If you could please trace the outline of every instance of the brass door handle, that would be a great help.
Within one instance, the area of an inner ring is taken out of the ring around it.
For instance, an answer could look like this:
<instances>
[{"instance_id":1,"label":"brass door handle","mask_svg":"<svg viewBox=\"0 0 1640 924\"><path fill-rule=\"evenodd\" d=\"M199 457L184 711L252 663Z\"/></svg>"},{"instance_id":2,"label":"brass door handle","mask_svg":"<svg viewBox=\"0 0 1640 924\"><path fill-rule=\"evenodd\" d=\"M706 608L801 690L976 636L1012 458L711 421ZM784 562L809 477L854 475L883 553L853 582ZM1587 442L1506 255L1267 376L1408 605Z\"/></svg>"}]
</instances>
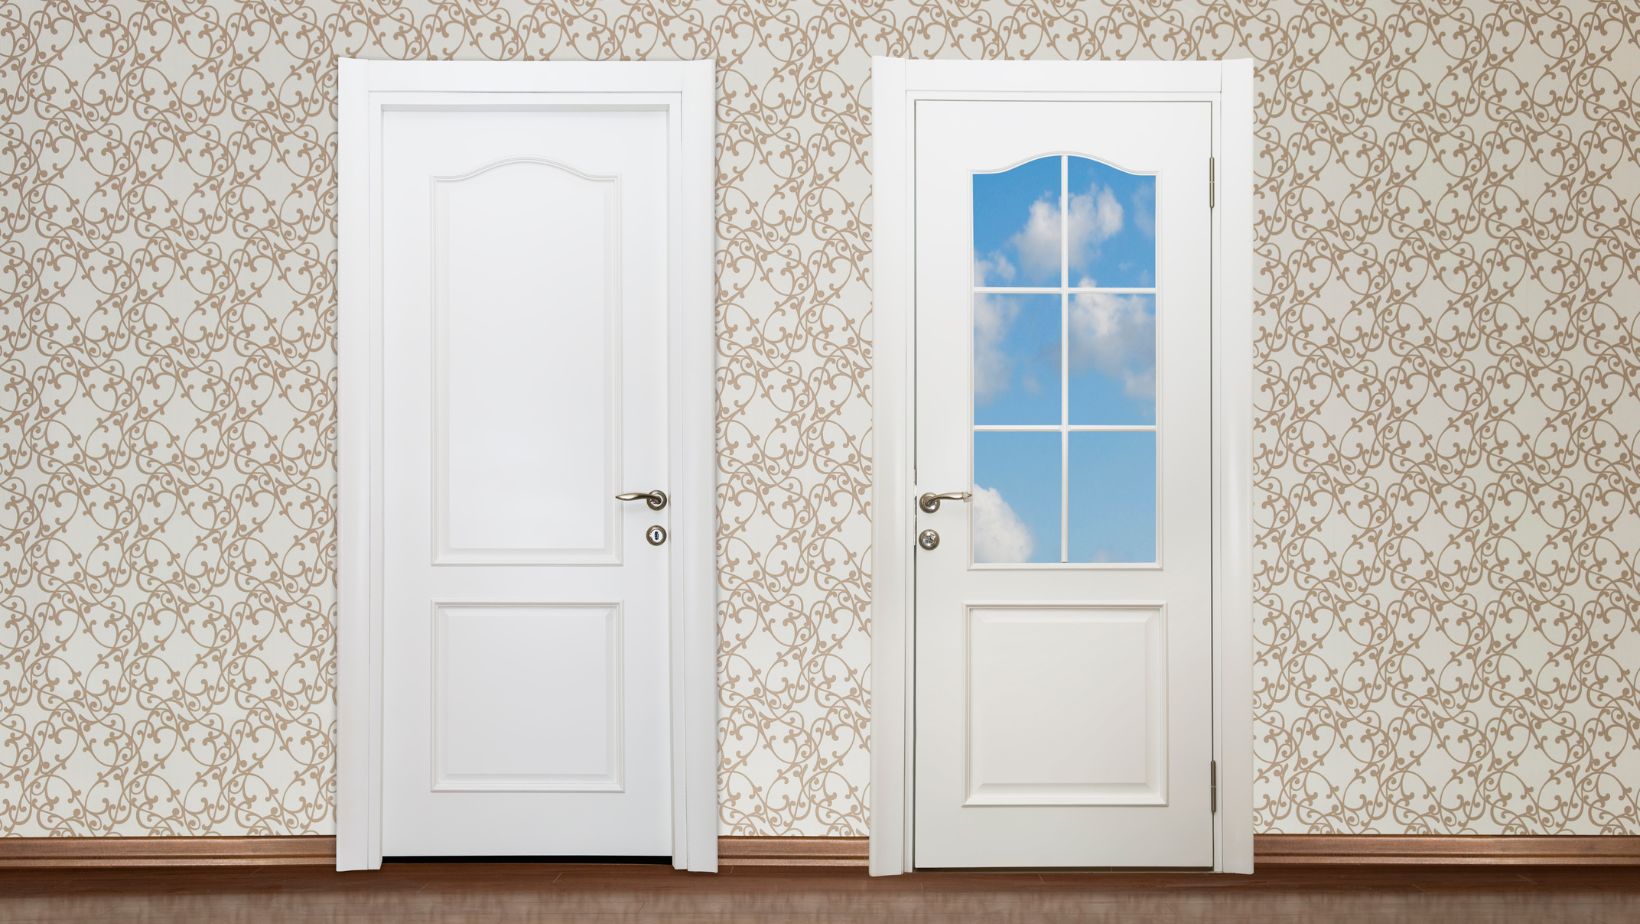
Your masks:
<instances>
[{"instance_id":1,"label":"brass door handle","mask_svg":"<svg viewBox=\"0 0 1640 924\"><path fill-rule=\"evenodd\" d=\"M939 510L942 501L969 501L972 493L966 491L941 493L927 492L920 495L917 502L918 509L926 513L934 513Z\"/></svg>"},{"instance_id":2,"label":"brass door handle","mask_svg":"<svg viewBox=\"0 0 1640 924\"><path fill-rule=\"evenodd\" d=\"M652 491L642 492L628 492L615 495L615 499L626 502L639 501L644 501L651 510L660 511L668 505L668 496L662 491L657 489Z\"/></svg>"}]
</instances>

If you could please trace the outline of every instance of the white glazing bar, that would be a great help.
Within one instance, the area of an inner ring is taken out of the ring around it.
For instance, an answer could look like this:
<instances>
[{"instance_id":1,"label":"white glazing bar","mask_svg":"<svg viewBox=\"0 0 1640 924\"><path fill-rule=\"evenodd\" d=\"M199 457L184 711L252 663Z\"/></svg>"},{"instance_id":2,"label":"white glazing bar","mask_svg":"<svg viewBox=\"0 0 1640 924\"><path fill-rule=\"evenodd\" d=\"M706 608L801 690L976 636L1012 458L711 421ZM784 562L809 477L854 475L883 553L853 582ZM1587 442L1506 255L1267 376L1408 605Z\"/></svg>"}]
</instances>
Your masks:
<instances>
[{"instance_id":1,"label":"white glazing bar","mask_svg":"<svg viewBox=\"0 0 1640 924\"><path fill-rule=\"evenodd\" d=\"M1069 323L1069 266L1069 225L1068 156L1061 156L1061 184L1060 207L1061 231L1061 438L1061 563L1068 562L1068 435Z\"/></svg>"},{"instance_id":2,"label":"white glazing bar","mask_svg":"<svg viewBox=\"0 0 1640 924\"><path fill-rule=\"evenodd\" d=\"M1109 425L1051 424L1033 425L988 424L973 427L979 432L1153 432L1157 429L1155 424Z\"/></svg>"},{"instance_id":3,"label":"white glazing bar","mask_svg":"<svg viewBox=\"0 0 1640 924\"><path fill-rule=\"evenodd\" d=\"M1042 286L975 286L972 291L979 294L1059 294L1067 292L1071 294L1136 294L1140 295L1155 294L1156 290L1154 287Z\"/></svg>"}]
</instances>

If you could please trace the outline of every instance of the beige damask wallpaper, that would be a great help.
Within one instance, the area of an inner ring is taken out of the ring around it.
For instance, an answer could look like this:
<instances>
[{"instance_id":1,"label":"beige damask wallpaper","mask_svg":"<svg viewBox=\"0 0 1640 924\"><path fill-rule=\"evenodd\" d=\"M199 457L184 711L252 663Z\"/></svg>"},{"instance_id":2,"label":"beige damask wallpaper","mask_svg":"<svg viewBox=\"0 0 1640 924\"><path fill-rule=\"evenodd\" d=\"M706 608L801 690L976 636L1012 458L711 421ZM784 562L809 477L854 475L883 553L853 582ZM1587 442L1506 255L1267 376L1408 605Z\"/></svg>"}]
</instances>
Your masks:
<instances>
[{"instance_id":1,"label":"beige damask wallpaper","mask_svg":"<svg viewBox=\"0 0 1640 924\"><path fill-rule=\"evenodd\" d=\"M1258 63L1257 567L1257 814L1261 831L1640 833L1640 290L1639 11L1635 2L1294 1L620 3L613 0L0 1L0 834L317 834L331 830L334 496L335 58L716 58L720 69L719 185L722 493L722 831L733 834L866 833L870 299L869 56L1256 58Z\"/></svg>"}]
</instances>

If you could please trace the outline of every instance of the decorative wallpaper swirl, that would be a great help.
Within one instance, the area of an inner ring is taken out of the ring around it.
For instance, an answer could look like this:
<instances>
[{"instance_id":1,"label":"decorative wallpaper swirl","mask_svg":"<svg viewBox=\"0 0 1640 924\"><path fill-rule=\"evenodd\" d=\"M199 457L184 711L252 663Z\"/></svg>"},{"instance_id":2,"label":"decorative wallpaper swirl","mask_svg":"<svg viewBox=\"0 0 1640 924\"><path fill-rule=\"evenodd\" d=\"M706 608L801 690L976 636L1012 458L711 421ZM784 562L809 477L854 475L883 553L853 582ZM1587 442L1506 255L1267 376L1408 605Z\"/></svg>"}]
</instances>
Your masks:
<instances>
[{"instance_id":1,"label":"decorative wallpaper swirl","mask_svg":"<svg viewBox=\"0 0 1640 924\"><path fill-rule=\"evenodd\" d=\"M326 834L333 828L335 58L716 58L719 69L722 831L735 834L866 834L870 397L869 56L1258 59L1256 513L1258 827L1266 832L1640 833L1640 195L1640 9L1633 0L1390 3L1335 0L733 3L324 0L0 0L0 834Z\"/></svg>"}]
</instances>

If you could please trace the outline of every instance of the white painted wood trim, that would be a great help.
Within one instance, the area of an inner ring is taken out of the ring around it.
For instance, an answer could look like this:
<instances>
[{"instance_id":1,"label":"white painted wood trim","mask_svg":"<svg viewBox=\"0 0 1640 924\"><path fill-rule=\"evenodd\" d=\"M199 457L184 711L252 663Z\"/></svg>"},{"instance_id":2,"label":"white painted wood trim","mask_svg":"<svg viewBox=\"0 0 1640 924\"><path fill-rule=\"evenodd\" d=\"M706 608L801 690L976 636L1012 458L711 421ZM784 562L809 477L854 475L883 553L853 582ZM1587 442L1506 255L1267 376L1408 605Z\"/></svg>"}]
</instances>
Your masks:
<instances>
[{"instance_id":1,"label":"white painted wood trim","mask_svg":"<svg viewBox=\"0 0 1640 924\"><path fill-rule=\"evenodd\" d=\"M373 782L381 779L381 667L379 658L381 579L380 381L381 375L379 301L370 274L372 239L369 228L372 137L368 122L369 61L344 59L339 62L338 209L338 387L337 710L336 826L338 870L376 869L381 865L381 792Z\"/></svg>"},{"instance_id":2,"label":"white painted wood trim","mask_svg":"<svg viewBox=\"0 0 1640 924\"><path fill-rule=\"evenodd\" d=\"M870 720L872 725L869 869L873 876L894 875L910 869L912 767L911 690L913 584L912 577L912 362L912 263L910 249L909 117L906 88L907 61L874 57L872 75L874 354L872 373L874 472L872 484L872 558Z\"/></svg>"},{"instance_id":3,"label":"white painted wood trim","mask_svg":"<svg viewBox=\"0 0 1640 924\"><path fill-rule=\"evenodd\" d=\"M1214 322L1217 495L1215 561L1216 706L1219 795L1215 869L1231 873L1253 873L1253 616L1252 556L1253 278L1253 144L1254 69L1251 60L1222 61L1223 83L1218 110L1216 281Z\"/></svg>"},{"instance_id":4,"label":"white painted wood trim","mask_svg":"<svg viewBox=\"0 0 1640 924\"><path fill-rule=\"evenodd\" d=\"M716 505L714 266L715 252L714 192L715 78L712 62L388 62L342 59L339 64L338 365L337 869L376 869L381 865L381 653L381 349L383 326L378 280L371 271L380 256L370 223L378 204L372 182L378 175L380 94L564 92L579 96L616 93L663 105L670 113L675 187L670 328L673 512L671 551L674 866L700 871L717 870Z\"/></svg>"},{"instance_id":5,"label":"white painted wood trim","mask_svg":"<svg viewBox=\"0 0 1640 924\"><path fill-rule=\"evenodd\" d=\"M1219 768L1219 808L1214 825L1216 871L1252 872L1251 400L1252 346L1252 62L1169 62L915 61L874 57L872 78L874 350L872 381L874 458L872 584L870 873L892 875L913 870L914 689L911 665L914 651L912 559L913 429L914 264L911 247L914 103L921 99L1023 98L1203 100L1215 105L1218 198L1214 215L1215 496L1219 499L1215 535L1215 755Z\"/></svg>"},{"instance_id":6,"label":"white painted wood trim","mask_svg":"<svg viewBox=\"0 0 1640 924\"><path fill-rule=\"evenodd\" d=\"M673 301L674 326L671 338L674 407L671 441L678 489L672 574L674 697L674 866L693 871L718 871L718 802L717 569L716 552L717 530L716 371L718 350L715 323L715 72L712 60L680 63L681 107L679 112L681 184L680 230L676 238L684 243L676 273L683 289Z\"/></svg>"},{"instance_id":7,"label":"white painted wood trim","mask_svg":"<svg viewBox=\"0 0 1640 924\"><path fill-rule=\"evenodd\" d=\"M905 61L905 89L917 96L947 94L968 98L974 93L1106 93L1217 94L1221 84L1221 62L1210 61L984 61L951 59Z\"/></svg>"}]
</instances>

